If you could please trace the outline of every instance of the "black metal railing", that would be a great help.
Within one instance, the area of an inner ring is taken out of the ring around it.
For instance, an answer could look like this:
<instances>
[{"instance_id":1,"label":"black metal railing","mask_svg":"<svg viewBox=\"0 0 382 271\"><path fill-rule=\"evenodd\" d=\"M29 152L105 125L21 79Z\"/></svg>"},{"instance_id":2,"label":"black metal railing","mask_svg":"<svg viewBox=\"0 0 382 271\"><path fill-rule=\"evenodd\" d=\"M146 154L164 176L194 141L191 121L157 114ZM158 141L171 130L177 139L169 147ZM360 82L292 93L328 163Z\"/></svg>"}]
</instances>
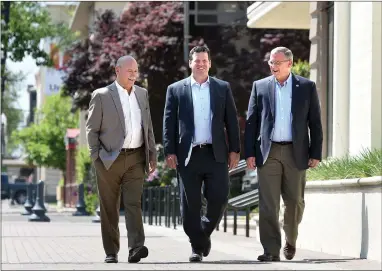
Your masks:
<instances>
[{"instance_id":1,"label":"black metal railing","mask_svg":"<svg viewBox=\"0 0 382 271\"><path fill-rule=\"evenodd\" d=\"M162 221L164 222L164 226L171 227L171 223L175 229L178 224L182 224L182 221L180 211L180 204L179 191L178 187L170 186L165 186L161 187L148 187L144 188L142 198L142 208L143 222L152 225L162 225Z\"/></svg>"},{"instance_id":2,"label":"black metal railing","mask_svg":"<svg viewBox=\"0 0 382 271\"><path fill-rule=\"evenodd\" d=\"M180 208L179 188L172 186L165 186L163 187L148 187L144 188L142 198L142 206L143 222L152 225L162 225L162 218L164 221L164 225L170 228L172 223L174 229L182 223ZM227 213L232 210L233 214L233 234L237 235L237 225L238 211L245 211L246 223L245 225L246 229L246 236L249 237L250 221L250 217L251 209L258 206L258 189L257 189L235 197L228 200L227 207L223 215L223 229L225 233L227 230ZM229 172L230 176L243 172L246 168L246 164L245 160L241 160L236 168ZM219 230L219 223L215 230Z\"/></svg>"}]
</instances>

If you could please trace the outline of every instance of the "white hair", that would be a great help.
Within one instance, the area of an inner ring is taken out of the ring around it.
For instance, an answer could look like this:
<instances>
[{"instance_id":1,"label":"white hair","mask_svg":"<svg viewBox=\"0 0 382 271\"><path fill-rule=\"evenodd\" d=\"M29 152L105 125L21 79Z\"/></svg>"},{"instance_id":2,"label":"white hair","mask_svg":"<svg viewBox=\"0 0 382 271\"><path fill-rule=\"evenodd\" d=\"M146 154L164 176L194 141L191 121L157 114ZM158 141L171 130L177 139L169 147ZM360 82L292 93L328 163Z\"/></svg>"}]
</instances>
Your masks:
<instances>
[{"instance_id":1,"label":"white hair","mask_svg":"<svg viewBox=\"0 0 382 271\"><path fill-rule=\"evenodd\" d=\"M271 52L271 55L278 53L283 53L287 59L292 61L293 63L293 54L291 50L285 47L278 47L274 48Z\"/></svg>"}]
</instances>

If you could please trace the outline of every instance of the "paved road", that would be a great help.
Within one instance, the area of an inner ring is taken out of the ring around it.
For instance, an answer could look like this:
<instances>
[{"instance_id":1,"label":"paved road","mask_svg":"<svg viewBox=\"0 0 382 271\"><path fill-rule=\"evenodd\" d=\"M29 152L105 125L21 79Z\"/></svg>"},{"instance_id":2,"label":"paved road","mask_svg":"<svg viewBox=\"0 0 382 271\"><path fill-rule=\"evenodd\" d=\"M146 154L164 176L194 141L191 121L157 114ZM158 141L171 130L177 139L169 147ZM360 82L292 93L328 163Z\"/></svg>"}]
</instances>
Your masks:
<instances>
[{"instance_id":1,"label":"paved road","mask_svg":"<svg viewBox=\"0 0 382 271\"><path fill-rule=\"evenodd\" d=\"M100 224L90 222L92 217L73 217L69 214L49 213L52 222L48 223L38 222L27 222L27 217L15 212L2 212L2 270L141 270L183 270L187 269L196 270L251 270L255 269L264 270L324 270L345 269L354 270L381 270L381 263L372 261L347 258L304 250L298 250L294 260L275 263L261 263L255 260L262 251L261 245L253 238L247 238L243 236L233 236L232 233L215 232L212 237L212 249L210 255L201 263L188 263L188 257L191 251L188 240L181 228L175 230L161 226L153 226L145 225L146 244L149 249L149 257L136 264L128 264L128 247L124 223L120 223L121 239L121 249L118 264L103 264L104 256L100 234Z\"/></svg>"}]
</instances>

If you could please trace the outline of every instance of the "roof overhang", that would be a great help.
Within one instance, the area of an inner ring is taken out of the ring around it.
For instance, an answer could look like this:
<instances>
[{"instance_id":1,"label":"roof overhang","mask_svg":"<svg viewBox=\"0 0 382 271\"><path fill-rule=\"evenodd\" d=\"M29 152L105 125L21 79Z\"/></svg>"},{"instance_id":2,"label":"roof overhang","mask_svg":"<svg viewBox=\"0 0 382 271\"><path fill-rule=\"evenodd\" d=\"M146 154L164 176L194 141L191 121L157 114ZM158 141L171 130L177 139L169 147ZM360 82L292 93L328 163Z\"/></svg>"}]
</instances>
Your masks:
<instances>
[{"instance_id":1,"label":"roof overhang","mask_svg":"<svg viewBox=\"0 0 382 271\"><path fill-rule=\"evenodd\" d=\"M248 28L258 28L281 29L310 29L310 2L293 2L285 1L283 2L257 2L253 4L247 8L247 16L248 20L247 25Z\"/></svg>"},{"instance_id":2,"label":"roof overhang","mask_svg":"<svg viewBox=\"0 0 382 271\"><path fill-rule=\"evenodd\" d=\"M71 22L70 23L70 27L71 31L75 32L77 31L81 32L81 35L87 35L88 29L89 15L90 7L95 3L92 1L81 1L77 6L73 17Z\"/></svg>"}]
</instances>

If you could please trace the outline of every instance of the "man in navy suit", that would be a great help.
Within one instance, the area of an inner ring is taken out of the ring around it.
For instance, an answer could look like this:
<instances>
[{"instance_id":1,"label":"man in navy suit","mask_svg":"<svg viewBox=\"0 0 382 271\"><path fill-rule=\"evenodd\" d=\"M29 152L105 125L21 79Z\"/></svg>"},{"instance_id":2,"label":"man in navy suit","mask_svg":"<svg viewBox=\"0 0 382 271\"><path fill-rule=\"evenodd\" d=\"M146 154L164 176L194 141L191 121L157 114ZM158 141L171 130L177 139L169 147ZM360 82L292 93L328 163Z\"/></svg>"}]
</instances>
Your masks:
<instances>
[{"instance_id":1,"label":"man in navy suit","mask_svg":"<svg viewBox=\"0 0 382 271\"><path fill-rule=\"evenodd\" d=\"M190 240L192 251L189 262L199 262L210 253L211 245L210 236L220 220L227 204L229 191L229 181L228 170L237 166L239 159L240 147L239 128L236 109L231 89L229 83L209 76L208 72L211 66L210 51L206 46L196 46L189 53L189 63L192 73L190 77L174 83L167 88L166 101L163 120L163 134L164 150L168 166L177 170L179 181L183 227ZM207 201L207 214L201 217L201 188L203 183L203 194Z\"/></svg>"},{"instance_id":2,"label":"man in navy suit","mask_svg":"<svg viewBox=\"0 0 382 271\"><path fill-rule=\"evenodd\" d=\"M271 51L269 64L272 76L254 82L249 102L245 133L245 154L248 168L253 169L258 168L259 192L259 223L260 239L265 253L257 258L261 261L280 261L281 237L279 219L280 195L283 199L285 207L283 228L285 232L286 240L283 251L286 259L291 260L295 256L298 231L298 226L302 219L305 204L304 200L305 178L306 169L316 167L321 159L323 135L321 121L320 105L315 83L305 78L290 73L293 62L293 53L286 47L277 47Z\"/></svg>"}]
</instances>

